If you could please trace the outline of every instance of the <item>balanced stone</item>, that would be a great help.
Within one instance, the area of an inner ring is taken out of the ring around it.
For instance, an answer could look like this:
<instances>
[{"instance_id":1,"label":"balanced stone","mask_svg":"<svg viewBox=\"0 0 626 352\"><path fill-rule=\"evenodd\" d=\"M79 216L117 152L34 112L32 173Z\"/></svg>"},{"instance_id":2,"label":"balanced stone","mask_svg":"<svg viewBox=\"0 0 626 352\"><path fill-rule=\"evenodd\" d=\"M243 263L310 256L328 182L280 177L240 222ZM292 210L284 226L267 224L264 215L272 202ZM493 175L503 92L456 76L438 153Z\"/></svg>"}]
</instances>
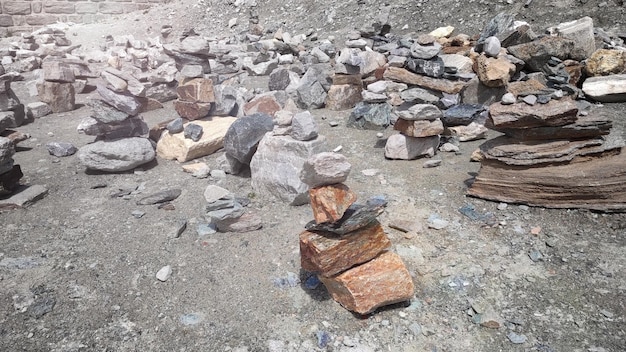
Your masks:
<instances>
[{"instance_id":1,"label":"balanced stone","mask_svg":"<svg viewBox=\"0 0 626 352\"><path fill-rule=\"evenodd\" d=\"M252 115L243 117L236 120L229 128L224 138L224 150L227 155L235 159L240 163L244 165L249 165L253 155L256 151L259 142L267 132L272 131L273 127L273 121L271 116L261 113L257 113Z\"/></svg>"},{"instance_id":2,"label":"balanced stone","mask_svg":"<svg viewBox=\"0 0 626 352\"><path fill-rule=\"evenodd\" d=\"M331 184L333 185L322 186L310 189L309 194L311 205L316 223L333 222L340 220L343 216L346 210L355 202L357 198L356 194L343 184Z\"/></svg>"},{"instance_id":3,"label":"balanced stone","mask_svg":"<svg viewBox=\"0 0 626 352\"><path fill-rule=\"evenodd\" d=\"M300 180L307 185L312 188L328 185L341 183L346 181L351 169L351 165L345 156L341 154L329 152L322 152L311 156L304 162L299 175Z\"/></svg>"}]
</instances>

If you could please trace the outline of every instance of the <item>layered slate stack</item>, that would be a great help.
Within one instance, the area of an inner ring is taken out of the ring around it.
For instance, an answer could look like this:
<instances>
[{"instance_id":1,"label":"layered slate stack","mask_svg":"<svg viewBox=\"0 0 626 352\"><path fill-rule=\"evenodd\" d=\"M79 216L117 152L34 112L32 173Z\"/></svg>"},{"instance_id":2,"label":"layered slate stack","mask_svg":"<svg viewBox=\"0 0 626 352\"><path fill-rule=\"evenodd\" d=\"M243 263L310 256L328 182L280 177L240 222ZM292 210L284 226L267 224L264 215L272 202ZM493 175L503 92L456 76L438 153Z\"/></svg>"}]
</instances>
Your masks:
<instances>
[{"instance_id":1,"label":"layered slate stack","mask_svg":"<svg viewBox=\"0 0 626 352\"><path fill-rule=\"evenodd\" d=\"M46 60L43 64L43 75L44 81L37 84L37 88L39 100L49 105L53 113L60 113L74 110L75 106L75 92L74 83L76 79L72 68L68 65L61 61L55 60Z\"/></svg>"},{"instance_id":2,"label":"layered slate stack","mask_svg":"<svg viewBox=\"0 0 626 352\"><path fill-rule=\"evenodd\" d=\"M580 208L604 211L626 211L626 153L621 152L624 142L617 132L611 132L612 123L610 119L599 116L579 116L576 103L568 98L531 106L523 102L509 105L498 103L492 104L486 126L506 134L486 142L479 147L482 155L481 168L468 193L474 196L492 200L553 208Z\"/></svg>"},{"instance_id":3,"label":"layered slate stack","mask_svg":"<svg viewBox=\"0 0 626 352\"><path fill-rule=\"evenodd\" d=\"M301 265L303 269L317 274L333 298L348 310L361 314L368 314L383 306L409 300L413 297L414 287L411 277L403 262L397 254L387 251L391 243L376 217L383 211L384 201L373 199L365 205L355 204L356 195L342 182L346 180L351 167L343 155L331 153L320 153L313 156L307 160L300 175L302 180L311 187L310 192L311 204L315 220L306 225L307 230L300 234L300 243Z\"/></svg>"},{"instance_id":4,"label":"layered slate stack","mask_svg":"<svg viewBox=\"0 0 626 352\"><path fill-rule=\"evenodd\" d=\"M444 131L444 127L441 118L443 114L435 105L429 104L416 104L406 110L398 111L398 118L393 128L401 133L389 137L385 146L385 157L391 159L396 159L411 160L421 156L426 156L430 157L434 156L439 144L440 136Z\"/></svg>"},{"instance_id":5,"label":"layered slate stack","mask_svg":"<svg viewBox=\"0 0 626 352\"><path fill-rule=\"evenodd\" d=\"M262 228L261 218L250 212L246 211L245 206L249 203L248 199L237 198L234 194L225 189L215 185L209 185L205 190L204 195L207 202L206 209L206 215L220 232L239 232L239 233L252 231Z\"/></svg>"},{"instance_id":6,"label":"layered slate stack","mask_svg":"<svg viewBox=\"0 0 626 352\"><path fill-rule=\"evenodd\" d=\"M21 126L25 121L25 110L23 105L10 87L11 83L16 77L14 73L4 73L4 67L0 66L0 133L9 128L13 128Z\"/></svg>"},{"instance_id":7,"label":"layered slate stack","mask_svg":"<svg viewBox=\"0 0 626 352\"><path fill-rule=\"evenodd\" d=\"M120 172L129 170L152 161L156 155L151 143L146 137L149 131L147 125L139 114L142 110L143 106L140 98L145 92L143 85L130 75L112 68L108 68L100 74L107 85L97 85L97 90L102 100L95 99L88 103L92 109L91 116L82 120L78 127L78 131L89 135L98 136L95 142L81 147L78 153L79 159L88 169L109 172Z\"/></svg>"}]
</instances>

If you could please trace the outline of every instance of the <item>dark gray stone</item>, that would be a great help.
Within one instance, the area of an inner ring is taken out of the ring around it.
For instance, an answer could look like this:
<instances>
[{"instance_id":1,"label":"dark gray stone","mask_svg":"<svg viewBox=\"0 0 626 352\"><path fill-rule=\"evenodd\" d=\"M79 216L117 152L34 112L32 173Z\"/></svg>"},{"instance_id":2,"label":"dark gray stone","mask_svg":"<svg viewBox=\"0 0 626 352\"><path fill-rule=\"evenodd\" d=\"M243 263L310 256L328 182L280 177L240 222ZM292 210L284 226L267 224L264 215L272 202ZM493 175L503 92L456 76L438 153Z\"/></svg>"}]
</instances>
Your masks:
<instances>
[{"instance_id":1,"label":"dark gray stone","mask_svg":"<svg viewBox=\"0 0 626 352\"><path fill-rule=\"evenodd\" d=\"M171 201L179 197L183 190L180 189L167 189L147 196L140 199L136 201L136 205L151 205Z\"/></svg>"},{"instance_id":2,"label":"dark gray stone","mask_svg":"<svg viewBox=\"0 0 626 352\"><path fill-rule=\"evenodd\" d=\"M263 113L257 113L252 115L243 117L236 120L229 128L224 138L224 148L226 155L236 159L240 164L249 165L253 155L256 151L259 142L266 133L273 130L273 120L271 116Z\"/></svg>"},{"instance_id":3,"label":"dark gray stone","mask_svg":"<svg viewBox=\"0 0 626 352\"><path fill-rule=\"evenodd\" d=\"M490 20L487 24L483 29L479 38L477 42L476 49L479 53L483 51L483 45L486 39L493 36L498 37L498 39L503 40L502 36L506 35L513 22L515 18L515 15L502 12L498 14Z\"/></svg>"},{"instance_id":4,"label":"dark gray stone","mask_svg":"<svg viewBox=\"0 0 626 352\"><path fill-rule=\"evenodd\" d=\"M404 102L416 104L435 104L439 101L440 97L423 88L411 88L401 92L400 95L401 98Z\"/></svg>"},{"instance_id":5,"label":"dark gray stone","mask_svg":"<svg viewBox=\"0 0 626 352\"><path fill-rule=\"evenodd\" d=\"M135 97L131 95L125 94L117 93L101 85L97 85L97 90L100 95L105 102L113 107L130 115L133 116L137 115L142 109L142 105L140 101Z\"/></svg>"},{"instance_id":6,"label":"dark gray stone","mask_svg":"<svg viewBox=\"0 0 626 352\"><path fill-rule=\"evenodd\" d=\"M189 124L184 127L184 137L193 140L194 142L198 142L203 134L203 130L202 126L192 123Z\"/></svg>"},{"instance_id":7,"label":"dark gray stone","mask_svg":"<svg viewBox=\"0 0 626 352\"><path fill-rule=\"evenodd\" d=\"M442 121L446 127L461 126L466 126L478 118L485 109L484 105L476 104L461 104L444 111Z\"/></svg>"},{"instance_id":8,"label":"dark gray stone","mask_svg":"<svg viewBox=\"0 0 626 352\"><path fill-rule=\"evenodd\" d=\"M144 136L149 133L149 129L146 123L141 116L136 117L132 117L120 122L104 124L92 118L88 117L82 120L77 128L78 132L88 135L99 136L97 137L112 140L122 138Z\"/></svg>"},{"instance_id":9,"label":"dark gray stone","mask_svg":"<svg viewBox=\"0 0 626 352\"><path fill-rule=\"evenodd\" d=\"M322 231L334 233L338 235L343 235L355 231L373 224L378 223L377 216L381 214L384 210L386 203L383 203L374 201L365 205L353 203L346 211L343 216L339 221L332 223L325 223L317 224L314 220L306 224L305 228L310 231Z\"/></svg>"},{"instance_id":10,"label":"dark gray stone","mask_svg":"<svg viewBox=\"0 0 626 352\"><path fill-rule=\"evenodd\" d=\"M63 157L70 156L76 153L78 149L74 145L70 143L64 142L50 142L45 145L50 155L59 157Z\"/></svg>"},{"instance_id":11,"label":"dark gray stone","mask_svg":"<svg viewBox=\"0 0 626 352\"><path fill-rule=\"evenodd\" d=\"M392 107L387 103L368 103L360 102L355 107L349 117L347 124L347 126L359 129L378 130L383 130L390 125L391 119Z\"/></svg>"},{"instance_id":12,"label":"dark gray stone","mask_svg":"<svg viewBox=\"0 0 626 352\"><path fill-rule=\"evenodd\" d=\"M99 122L104 123L111 123L120 122L126 120L130 115L115 108L101 100L95 99L90 101L87 105L91 107L92 111L90 116Z\"/></svg>"},{"instance_id":13,"label":"dark gray stone","mask_svg":"<svg viewBox=\"0 0 626 352\"><path fill-rule=\"evenodd\" d=\"M291 82L289 72L289 70L285 68L277 68L270 73L269 78L268 86L270 91L284 90L288 87Z\"/></svg>"},{"instance_id":14,"label":"dark gray stone","mask_svg":"<svg viewBox=\"0 0 626 352\"><path fill-rule=\"evenodd\" d=\"M238 116L239 107L237 103L238 99L241 95L236 88L230 86L224 85L218 85L214 87L214 91L215 101L211 108L209 116Z\"/></svg>"},{"instance_id":15,"label":"dark gray stone","mask_svg":"<svg viewBox=\"0 0 626 352\"><path fill-rule=\"evenodd\" d=\"M183 119L179 117L173 120L169 123L166 126L166 128L170 134L174 134L178 133L183 132L184 128L184 123Z\"/></svg>"},{"instance_id":16,"label":"dark gray stone","mask_svg":"<svg viewBox=\"0 0 626 352\"><path fill-rule=\"evenodd\" d=\"M445 66L443 61L440 57L436 57L429 60L409 58L406 63L406 67L411 71L420 74L425 75L430 77L439 78L443 76Z\"/></svg>"}]
</instances>

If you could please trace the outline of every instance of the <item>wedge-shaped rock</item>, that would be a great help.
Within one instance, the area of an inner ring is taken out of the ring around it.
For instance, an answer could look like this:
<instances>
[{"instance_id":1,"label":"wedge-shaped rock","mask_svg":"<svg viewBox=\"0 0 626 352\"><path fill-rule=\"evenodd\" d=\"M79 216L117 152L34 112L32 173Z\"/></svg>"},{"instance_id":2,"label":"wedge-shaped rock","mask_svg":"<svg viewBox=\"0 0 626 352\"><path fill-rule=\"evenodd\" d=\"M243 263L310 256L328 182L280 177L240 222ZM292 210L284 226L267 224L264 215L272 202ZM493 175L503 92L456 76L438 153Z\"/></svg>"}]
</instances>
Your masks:
<instances>
[{"instance_id":1,"label":"wedge-shaped rock","mask_svg":"<svg viewBox=\"0 0 626 352\"><path fill-rule=\"evenodd\" d=\"M551 140L566 139L571 140L589 138L593 138L609 134L612 124L610 119L603 117L589 116L580 116L574 123L563 126L551 126L528 128L496 128L496 130L516 139L523 140Z\"/></svg>"},{"instance_id":2,"label":"wedge-shaped rock","mask_svg":"<svg viewBox=\"0 0 626 352\"><path fill-rule=\"evenodd\" d=\"M212 80L203 78L194 78L177 87L176 89L177 93L179 99L184 101L200 103L210 103L215 102L215 98Z\"/></svg>"},{"instance_id":3,"label":"wedge-shaped rock","mask_svg":"<svg viewBox=\"0 0 626 352\"><path fill-rule=\"evenodd\" d=\"M604 102L626 102L626 74L620 74L616 75L612 75L599 77L592 77L585 80L582 87L584 93L589 97L597 101Z\"/></svg>"},{"instance_id":4,"label":"wedge-shaped rock","mask_svg":"<svg viewBox=\"0 0 626 352\"><path fill-rule=\"evenodd\" d=\"M394 130L400 131L403 135L414 137L428 137L438 135L443 133L444 129L442 121L438 119L432 121L426 120L409 121L401 118L396 121L394 125Z\"/></svg>"},{"instance_id":5,"label":"wedge-shaped rock","mask_svg":"<svg viewBox=\"0 0 626 352\"><path fill-rule=\"evenodd\" d=\"M325 232L332 233L336 235L345 235L361 229L378 223L377 216L383 212L387 202L374 198L369 198L365 205L354 203L347 209L341 219L332 223L318 223L314 220L306 224L305 228L310 231L318 232Z\"/></svg>"},{"instance_id":6,"label":"wedge-shaped rock","mask_svg":"<svg viewBox=\"0 0 626 352\"><path fill-rule=\"evenodd\" d=\"M75 104L75 93L73 83L62 83L45 81L37 84L37 88L39 99L43 102L48 103L53 113L58 113L74 110Z\"/></svg>"},{"instance_id":7,"label":"wedge-shaped rock","mask_svg":"<svg viewBox=\"0 0 626 352\"><path fill-rule=\"evenodd\" d=\"M464 82L445 80L447 79L438 79L419 75L402 68L392 67L388 67L385 71L383 77L390 80L418 86L429 89L450 94L455 94L460 92L464 88L465 84Z\"/></svg>"},{"instance_id":8,"label":"wedge-shaped rock","mask_svg":"<svg viewBox=\"0 0 626 352\"><path fill-rule=\"evenodd\" d=\"M171 134L165 130L157 144L157 155L162 158L169 160L177 159L180 163L211 154L223 147L224 141L224 137L229 127L237 119L234 117L214 117L193 121L193 123L201 126L204 131L199 141L195 142L190 139L184 137L184 133Z\"/></svg>"},{"instance_id":9,"label":"wedge-shaped rock","mask_svg":"<svg viewBox=\"0 0 626 352\"><path fill-rule=\"evenodd\" d=\"M357 198L356 194L343 184L334 184L311 189L309 190L309 194L311 205L316 223L335 222L341 219L347 209L355 202Z\"/></svg>"},{"instance_id":10,"label":"wedge-shaped rock","mask_svg":"<svg viewBox=\"0 0 626 352\"><path fill-rule=\"evenodd\" d=\"M602 211L626 211L626 152L615 155L601 155L597 157L580 158L573 162L541 167L510 166L495 160L486 160L481 163L481 169L468 191L469 195L485 199L502 202L519 203L550 208L578 208Z\"/></svg>"},{"instance_id":11,"label":"wedge-shaped rock","mask_svg":"<svg viewBox=\"0 0 626 352\"><path fill-rule=\"evenodd\" d=\"M411 277L400 257L396 253L386 252L376 258L362 265L355 267L339 275L331 278L321 276L319 277L333 298L345 308L360 314L368 314L380 307L409 300L414 296L414 285Z\"/></svg>"},{"instance_id":12,"label":"wedge-shaped rock","mask_svg":"<svg viewBox=\"0 0 626 352\"><path fill-rule=\"evenodd\" d=\"M578 108L574 101L566 98L561 100L552 100L546 104L538 104L533 106L523 103L517 103L509 105L504 105L500 103L495 103L489 106L489 117L485 123L486 127L498 130L501 128L527 128L543 126L563 126L575 122L577 117Z\"/></svg>"},{"instance_id":13,"label":"wedge-shaped rock","mask_svg":"<svg viewBox=\"0 0 626 352\"><path fill-rule=\"evenodd\" d=\"M342 236L338 236L332 233L326 232L313 232L305 231L300 234L300 245L301 265L304 270L314 272L327 277L333 276L342 272L356 265L364 263L376 257L382 252L390 247L391 242L385 233L380 223L377 222L369 226Z\"/></svg>"},{"instance_id":14,"label":"wedge-shaped rock","mask_svg":"<svg viewBox=\"0 0 626 352\"><path fill-rule=\"evenodd\" d=\"M124 112L129 115L134 116L138 114L141 110L142 106L138 99L131 95L127 94L123 94L117 93L101 85L97 85L97 90L100 95L105 102L119 110Z\"/></svg>"},{"instance_id":15,"label":"wedge-shaped rock","mask_svg":"<svg viewBox=\"0 0 626 352\"><path fill-rule=\"evenodd\" d=\"M179 116L183 117L189 120L193 120L200 119L208 115L212 107L212 103L202 103L198 102L184 101L179 99L174 101L174 107Z\"/></svg>"}]
</instances>

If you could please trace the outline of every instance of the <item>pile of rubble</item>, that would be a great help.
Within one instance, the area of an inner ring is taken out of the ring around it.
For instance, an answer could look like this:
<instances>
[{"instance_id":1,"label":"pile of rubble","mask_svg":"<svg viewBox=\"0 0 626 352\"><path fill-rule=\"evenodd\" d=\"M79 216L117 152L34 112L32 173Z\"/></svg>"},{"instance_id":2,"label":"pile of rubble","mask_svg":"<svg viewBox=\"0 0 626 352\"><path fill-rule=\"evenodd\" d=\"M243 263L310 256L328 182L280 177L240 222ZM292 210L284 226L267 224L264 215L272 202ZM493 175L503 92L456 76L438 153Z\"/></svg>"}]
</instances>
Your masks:
<instances>
[{"instance_id":1,"label":"pile of rubble","mask_svg":"<svg viewBox=\"0 0 626 352\"><path fill-rule=\"evenodd\" d=\"M309 191L314 220L306 225L307 230L300 234L300 251L302 268L317 275L332 297L348 310L361 314L368 314L383 306L410 300L414 294L414 286L410 274L399 256L392 252L387 251L391 244L376 216L383 212L386 202L382 199L373 198L364 205L356 204L357 195L345 185L351 166L343 155L332 153L320 153L312 156L306 161L300 174L302 181L310 187Z\"/></svg>"}]
</instances>

